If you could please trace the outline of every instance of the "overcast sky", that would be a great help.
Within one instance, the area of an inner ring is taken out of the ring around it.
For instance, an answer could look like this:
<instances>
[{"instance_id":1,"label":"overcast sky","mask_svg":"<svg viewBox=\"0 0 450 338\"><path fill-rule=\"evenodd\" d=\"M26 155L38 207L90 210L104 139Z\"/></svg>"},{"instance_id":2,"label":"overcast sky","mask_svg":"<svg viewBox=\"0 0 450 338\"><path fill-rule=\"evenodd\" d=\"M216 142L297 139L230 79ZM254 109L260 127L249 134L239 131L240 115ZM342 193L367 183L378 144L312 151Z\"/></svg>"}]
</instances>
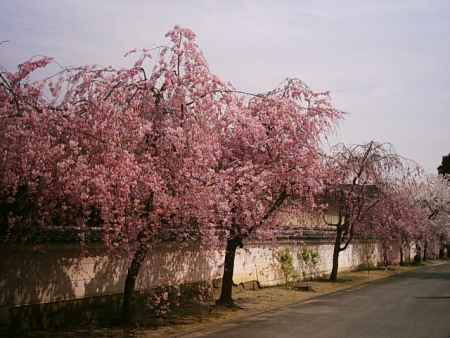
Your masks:
<instances>
[{"instance_id":1,"label":"overcast sky","mask_svg":"<svg viewBox=\"0 0 450 338\"><path fill-rule=\"evenodd\" d=\"M96 64L119 66L124 65L123 52L136 47L150 47L164 42L164 34L175 25L189 27L197 34L199 43L210 65L212 71L242 90L257 92L271 89L287 77L298 77L317 90L330 90L336 106L348 114L333 139L350 143L362 143L373 139L393 143L398 152L417 161L430 172L435 172L443 155L450 151L450 0L322 1L305 0L289 1L125 1L1 0L0 5L0 40L10 40L8 44L0 49L0 64L9 69L33 55L42 54L55 57L63 65Z\"/></svg>"}]
</instances>

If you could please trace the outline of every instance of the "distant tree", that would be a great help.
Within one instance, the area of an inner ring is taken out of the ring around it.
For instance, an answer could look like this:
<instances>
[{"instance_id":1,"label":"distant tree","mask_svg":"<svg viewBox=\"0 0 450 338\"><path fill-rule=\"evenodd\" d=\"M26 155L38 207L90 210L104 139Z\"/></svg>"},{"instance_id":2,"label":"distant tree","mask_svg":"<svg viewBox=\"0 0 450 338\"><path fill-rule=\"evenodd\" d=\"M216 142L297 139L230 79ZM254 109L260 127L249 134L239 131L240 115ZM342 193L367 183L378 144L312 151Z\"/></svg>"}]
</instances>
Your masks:
<instances>
[{"instance_id":1,"label":"distant tree","mask_svg":"<svg viewBox=\"0 0 450 338\"><path fill-rule=\"evenodd\" d=\"M450 153L447 155L442 157L442 161L440 166L437 169L439 174L442 175L446 175L446 174L450 175Z\"/></svg>"},{"instance_id":2,"label":"distant tree","mask_svg":"<svg viewBox=\"0 0 450 338\"><path fill-rule=\"evenodd\" d=\"M434 175L425 176L423 180L418 183L414 192L414 197L416 201L417 207L422 208L426 216L426 220L422 225L422 232L420 239L423 245L423 258L426 259L428 258L430 244L435 243L439 243L439 245L445 245L450 228L450 181L447 176Z\"/></svg>"},{"instance_id":3,"label":"distant tree","mask_svg":"<svg viewBox=\"0 0 450 338\"><path fill-rule=\"evenodd\" d=\"M390 145L372 141L366 144L354 145L337 144L332 150L331 155L325 159L329 173L326 183L326 198L330 205L329 210L333 211L334 216L330 221L325 217L325 222L336 227L336 234L333 255L332 271L329 278L331 282L337 279L340 252L345 251L354 237L362 230L364 225L368 222L378 203L383 200L383 193L384 187L392 182L395 173L402 165L400 158L392 149Z\"/></svg>"},{"instance_id":4,"label":"distant tree","mask_svg":"<svg viewBox=\"0 0 450 338\"><path fill-rule=\"evenodd\" d=\"M416 188L416 177L409 176L399 179L398 182L392 182L388 185L384 185L382 198L375 208L368 223L364 227L364 234L371 236L381 242L382 246L385 264L389 263L388 253L387 250L392 243L398 243L401 266L406 262L404 248L409 248L411 241L421 238L423 226L427 223L427 216L423 209L417 206L413 192Z\"/></svg>"}]
</instances>

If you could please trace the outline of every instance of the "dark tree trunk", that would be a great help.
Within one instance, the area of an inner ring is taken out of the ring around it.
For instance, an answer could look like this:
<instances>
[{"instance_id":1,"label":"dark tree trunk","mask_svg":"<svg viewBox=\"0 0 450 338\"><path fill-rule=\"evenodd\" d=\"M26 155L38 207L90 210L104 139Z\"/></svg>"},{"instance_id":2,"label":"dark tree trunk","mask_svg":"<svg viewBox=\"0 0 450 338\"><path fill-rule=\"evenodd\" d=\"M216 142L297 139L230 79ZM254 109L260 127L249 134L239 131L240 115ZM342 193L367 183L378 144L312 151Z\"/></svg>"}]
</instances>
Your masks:
<instances>
[{"instance_id":1,"label":"dark tree trunk","mask_svg":"<svg viewBox=\"0 0 450 338\"><path fill-rule=\"evenodd\" d=\"M424 243L423 257L423 261L426 261L428 258L428 243L426 240Z\"/></svg>"},{"instance_id":2,"label":"dark tree trunk","mask_svg":"<svg viewBox=\"0 0 450 338\"><path fill-rule=\"evenodd\" d=\"M406 260L407 258L407 263L410 264L411 264L412 259L411 258L411 246L410 242L406 242L407 253Z\"/></svg>"},{"instance_id":3,"label":"dark tree trunk","mask_svg":"<svg viewBox=\"0 0 450 338\"><path fill-rule=\"evenodd\" d=\"M227 240L226 250L225 257L224 266L224 270L222 282L222 286L220 298L216 302L216 304L227 306L233 306L234 304L232 297L233 277L234 265L236 250L238 246L242 246L239 240L233 238Z\"/></svg>"},{"instance_id":4,"label":"dark tree trunk","mask_svg":"<svg viewBox=\"0 0 450 338\"><path fill-rule=\"evenodd\" d=\"M419 243L416 243L416 253L414 257L414 263L417 264L421 263L422 259L422 251L421 247Z\"/></svg>"},{"instance_id":5,"label":"dark tree trunk","mask_svg":"<svg viewBox=\"0 0 450 338\"><path fill-rule=\"evenodd\" d=\"M134 299L136 282L140 269L145 258L146 252L145 246L140 246L135 253L132 261L128 269L127 277L126 277L124 290L123 297L121 319L123 324L128 325L133 323L135 315L132 305Z\"/></svg>"},{"instance_id":6,"label":"dark tree trunk","mask_svg":"<svg viewBox=\"0 0 450 338\"><path fill-rule=\"evenodd\" d=\"M405 264L404 259L403 246L401 242L400 245L399 249L400 253L400 265L403 266Z\"/></svg>"},{"instance_id":7,"label":"dark tree trunk","mask_svg":"<svg viewBox=\"0 0 450 338\"><path fill-rule=\"evenodd\" d=\"M329 278L330 281L335 282L337 281L338 268L339 264L339 254L341 250L342 232L343 232L341 227L337 227L336 233L336 237L334 246L333 257L333 262L332 271Z\"/></svg>"}]
</instances>

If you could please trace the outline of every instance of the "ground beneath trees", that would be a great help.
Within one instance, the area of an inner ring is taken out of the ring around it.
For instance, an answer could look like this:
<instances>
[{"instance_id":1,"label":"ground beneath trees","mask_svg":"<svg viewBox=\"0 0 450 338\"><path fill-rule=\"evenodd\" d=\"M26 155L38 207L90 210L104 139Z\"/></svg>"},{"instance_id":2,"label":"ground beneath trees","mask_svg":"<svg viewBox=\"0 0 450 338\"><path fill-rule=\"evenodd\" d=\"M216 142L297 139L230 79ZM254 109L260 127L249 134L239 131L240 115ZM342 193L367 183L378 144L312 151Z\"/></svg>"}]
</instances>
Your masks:
<instances>
[{"instance_id":1,"label":"ground beneath trees","mask_svg":"<svg viewBox=\"0 0 450 338\"><path fill-rule=\"evenodd\" d=\"M152 338L189 336L194 337L228 327L237 325L239 321L261 313L268 312L282 308L290 304L301 302L307 302L311 298L349 288L357 288L365 284L386 278L397 274L414 270L413 266L403 267L395 266L385 270L360 271L341 273L339 281L335 283L331 283L325 280L318 280L299 283L299 286L308 286L313 291L303 291L295 289L288 289L282 286L263 288L255 290L245 290L238 287L234 292L234 300L239 307L230 309L216 306L212 304L198 304L188 307L184 307L161 322L159 327L151 328L138 328L129 330L110 328L88 328L66 331L59 331L33 332L28 337L110 337L117 338L121 337ZM439 264L439 261L425 263L428 265Z\"/></svg>"}]
</instances>

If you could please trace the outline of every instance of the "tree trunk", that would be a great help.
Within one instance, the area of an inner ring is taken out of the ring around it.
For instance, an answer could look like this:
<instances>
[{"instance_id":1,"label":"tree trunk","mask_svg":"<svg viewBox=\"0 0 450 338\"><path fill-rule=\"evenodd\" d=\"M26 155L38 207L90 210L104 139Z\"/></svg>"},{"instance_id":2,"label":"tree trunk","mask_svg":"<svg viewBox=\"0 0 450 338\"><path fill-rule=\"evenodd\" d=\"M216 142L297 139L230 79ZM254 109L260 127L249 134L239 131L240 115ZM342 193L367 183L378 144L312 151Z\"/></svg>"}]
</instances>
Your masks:
<instances>
[{"instance_id":1,"label":"tree trunk","mask_svg":"<svg viewBox=\"0 0 450 338\"><path fill-rule=\"evenodd\" d=\"M410 264L411 264L411 246L410 242L406 242L407 254L406 259L407 257L407 263Z\"/></svg>"},{"instance_id":2,"label":"tree trunk","mask_svg":"<svg viewBox=\"0 0 450 338\"><path fill-rule=\"evenodd\" d=\"M424 243L423 257L423 261L426 261L428 258L428 243L426 240Z\"/></svg>"},{"instance_id":3,"label":"tree trunk","mask_svg":"<svg viewBox=\"0 0 450 338\"><path fill-rule=\"evenodd\" d=\"M232 238L227 240L227 244L226 248L224 266L224 271L222 281L222 286L220 298L216 302L216 304L227 306L233 306L234 304L232 297L233 277L234 265L236 250L240 243L237 239Z\"/></svg>"},{"instance_id":4,"label":"tree trunk","mask_svg":"<svg viewBox=\"0 0 450 338\"><path fill-rule=\"evenodd\" d=\"M414 263L417 264L421 263L422 259L422 250L420 245L417 241L416 246L416 253L414 257Z\"/></svg>"},{"instance_id":5,"label":"tree trunk","mask_svg":"<svg viewBox=\"0 0 450 338\"><path fill-rule=\"evenodd\" d=\"M404 259L403 246L401 242L400 245L399 249L400 253L400 265L403 266L405 264Z\"/></svg>"},{"instance_id":6,"label":"tree trunk","mask_svg":"<svg viewBox=\"0 0 450 338\"><path fill-rule=\"evenodd\" d=\"M333 257L333 262L332 271L329 278L329 281L336 282L337 280L338 269L339 263L339 256L341 244L342 236L342 229L341 227L337 227L336 233L336 237L334 246Z\"/></svg>"},{"instance_id":7,"label":"tree trunk","mask_svg":"<svg viewBox=\"0 0 450 338\"><path fill-rule=\"evenodd\" d=\"M128 325L133 323L135 315L132 307L132 303L134 299L136 282L142 263L145 260L146 250L144 246L140 246L135 253L132 261L129 267L127 275L125 282L124 293L123 291L122 311L121 316L122 324Z\"/></svg>"}]
</instances>

